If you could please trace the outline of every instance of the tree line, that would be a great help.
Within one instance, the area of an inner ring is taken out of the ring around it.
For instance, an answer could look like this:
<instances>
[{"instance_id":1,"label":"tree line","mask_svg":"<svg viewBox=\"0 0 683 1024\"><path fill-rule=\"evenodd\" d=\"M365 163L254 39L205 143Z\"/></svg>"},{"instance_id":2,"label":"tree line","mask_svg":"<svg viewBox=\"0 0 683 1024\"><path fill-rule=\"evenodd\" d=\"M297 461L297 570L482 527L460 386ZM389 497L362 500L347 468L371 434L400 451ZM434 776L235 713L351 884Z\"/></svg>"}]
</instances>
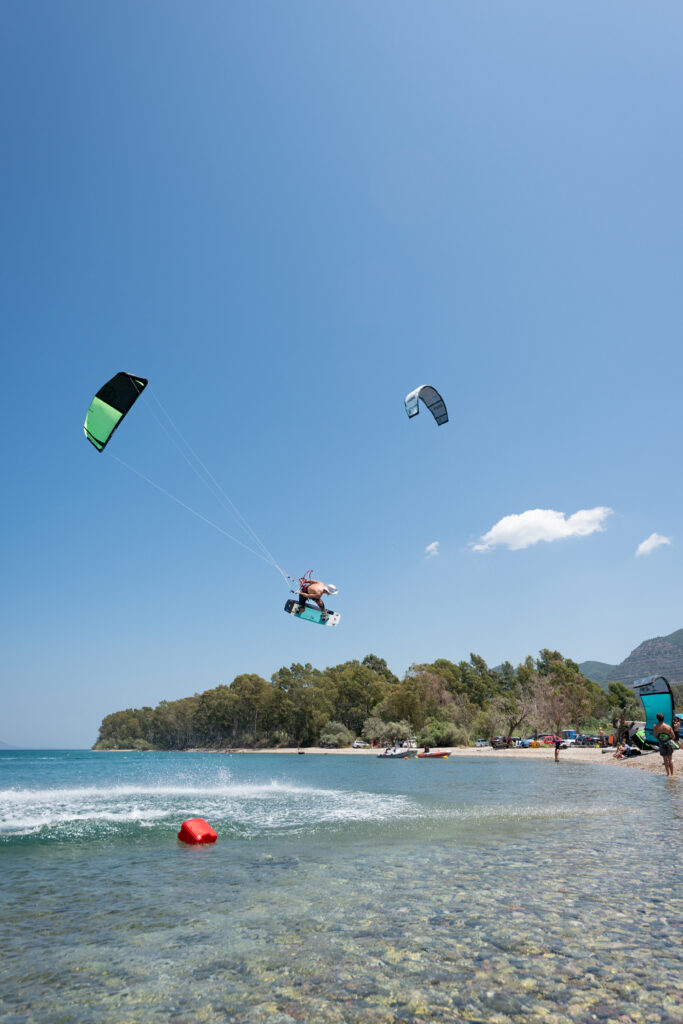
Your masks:
<instances>
[{"instance_id":1,"label":"tree line","mask_svg":"<svg viewBox=\"0 0 683 1024\"><path fill-rule=\"evenodd\" d=\"M117 711L103 718L94 749L119 749L258 748L350 744L356 737L384 743L415 735L420 745L468 746L478 737L509 736L531 733L558 732L563 728L583 729L619 723L640 716L640 704L633 691L618 683L610 683L607 692L581 674L578 665L558 652L543 649L536 660L530 656L515 668L509 661L494 670L477 654L457 664L442 658L430 664L412 665L400 680L389 669L385 660L373 654L322 670L299 664L278 669L268 681L256 674L240 674L231 682L176 701L161 701L157 706Z\"/></svg>"}]
</instances>

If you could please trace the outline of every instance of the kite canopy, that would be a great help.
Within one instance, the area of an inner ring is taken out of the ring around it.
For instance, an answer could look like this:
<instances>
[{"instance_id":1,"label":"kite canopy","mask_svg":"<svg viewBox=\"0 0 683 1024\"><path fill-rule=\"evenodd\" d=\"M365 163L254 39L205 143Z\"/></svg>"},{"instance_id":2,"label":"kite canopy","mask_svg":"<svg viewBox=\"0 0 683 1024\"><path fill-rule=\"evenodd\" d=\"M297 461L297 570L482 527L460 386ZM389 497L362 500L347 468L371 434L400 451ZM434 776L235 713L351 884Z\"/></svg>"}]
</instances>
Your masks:
<instances>
[{"instance_id":1,"label":"kite canopy","mask_svg":"<svg viewBox=\"0 0 683 1024\"><path fill-rule=\"evenodd\" d=\"M666 678L662 676L653 676L637 680L632 685L637 691L644 708L646 717L645 734L645 740L656 747L657 741L653 733L653 728L656 721L656 716L659 711L663 714L665 722L669 725L673 724L674 701L671 689Z\"/></svg>"},{"instance_id":2,"label":"kite canopy","mask_svg":"<svg viewBox=\"0 0 683 1024\"><path fill-rule=\"evenodd\" d=\"M120 371L100 389L92 400L85 419L84 430L86 437L99 452L103 451L115 430L148 384L148 380Z\"/></svg>"},{"instance_id":3,"label":"kite canopy","mask_svg":"<svg viewBox=\"0 0 683 1024\"><path fill-rule=\"evenodd\" d=\"M433 387L426 385L417 388L406 396L405 401L406 412L407 412L409 419L419 414L419 400L421 399L435 418L437 425L440 426L448 422L448 416L445 404L441 396Z\"/></svg>"}]
</instances>

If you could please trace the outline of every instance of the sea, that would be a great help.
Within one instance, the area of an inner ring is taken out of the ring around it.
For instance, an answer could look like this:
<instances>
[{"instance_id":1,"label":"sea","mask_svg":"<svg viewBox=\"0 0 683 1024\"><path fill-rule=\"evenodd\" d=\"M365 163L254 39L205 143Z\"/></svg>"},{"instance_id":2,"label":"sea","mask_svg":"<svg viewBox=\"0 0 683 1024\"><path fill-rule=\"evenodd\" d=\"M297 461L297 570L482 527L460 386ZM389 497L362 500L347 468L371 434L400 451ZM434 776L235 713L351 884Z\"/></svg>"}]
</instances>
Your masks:
<instances>
[{"instance_id":1,"label":"sea","mask_svg":"<svg viewBox=\"0 0 683 1024\"><path fill-rule=\"evenodd\" d=\"M489 1024L681 1023L683 1019L683 777L670 779L626 766L607 767L521 758L379 759L373 756L7 750L0 753L0 1024L268 1022L479 1022ZM183 820L202 817L219 833L214 845L188 846L176 838Z\"/></svg>"}]
</instances>

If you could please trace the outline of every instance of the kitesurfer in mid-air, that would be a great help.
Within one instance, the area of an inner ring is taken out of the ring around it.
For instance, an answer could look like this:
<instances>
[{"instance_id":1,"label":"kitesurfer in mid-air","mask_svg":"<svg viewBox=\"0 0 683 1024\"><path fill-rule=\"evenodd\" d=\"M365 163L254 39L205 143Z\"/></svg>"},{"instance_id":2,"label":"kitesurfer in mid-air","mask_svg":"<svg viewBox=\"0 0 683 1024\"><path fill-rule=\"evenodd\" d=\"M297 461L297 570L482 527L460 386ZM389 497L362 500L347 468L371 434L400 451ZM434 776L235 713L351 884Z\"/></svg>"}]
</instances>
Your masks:
<instances>
[{"instance_id":1,"label":"kitesurfer in mid-air","mask_svg":"<svg viewBox=\"0 0 683 1024\"><path fill-rule=\"evenodd\" d=\"M338 592L336 586L308 578L310 576L310 572L299 579L298 601L297 614L301 614L305 610L307 598L315 602L322 612L322 618L323 622L327 621L329 614L325 607L322 598L322 594L335 594Z\"/></svg>"}]
</instances>

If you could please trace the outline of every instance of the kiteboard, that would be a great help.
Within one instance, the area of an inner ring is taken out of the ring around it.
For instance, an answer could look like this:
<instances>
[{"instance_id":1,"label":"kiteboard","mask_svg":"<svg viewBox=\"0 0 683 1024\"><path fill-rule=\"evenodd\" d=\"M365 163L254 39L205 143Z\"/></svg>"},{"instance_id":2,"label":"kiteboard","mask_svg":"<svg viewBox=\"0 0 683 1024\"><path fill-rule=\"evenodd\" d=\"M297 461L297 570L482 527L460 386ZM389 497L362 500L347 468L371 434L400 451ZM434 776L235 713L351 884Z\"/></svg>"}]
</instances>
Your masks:
<instances>
[{"instance_id":1,"label":"kiteboard","mask_svg":"<svg viewBox=\"0 0 683 1024\"><path fill-rule=\"evenodd\" d=\"M294 615L298 618L315 623L328 626L336 626L340 620L340 614L336 613L331 610L327 610L327 620L323 619L323 612L317 607L312 607L308 604L305 605L304 609L301 613L297 613L298 602L290 599L286 601L284 608L286 613Z\"/></svg>"}]
</instances>

